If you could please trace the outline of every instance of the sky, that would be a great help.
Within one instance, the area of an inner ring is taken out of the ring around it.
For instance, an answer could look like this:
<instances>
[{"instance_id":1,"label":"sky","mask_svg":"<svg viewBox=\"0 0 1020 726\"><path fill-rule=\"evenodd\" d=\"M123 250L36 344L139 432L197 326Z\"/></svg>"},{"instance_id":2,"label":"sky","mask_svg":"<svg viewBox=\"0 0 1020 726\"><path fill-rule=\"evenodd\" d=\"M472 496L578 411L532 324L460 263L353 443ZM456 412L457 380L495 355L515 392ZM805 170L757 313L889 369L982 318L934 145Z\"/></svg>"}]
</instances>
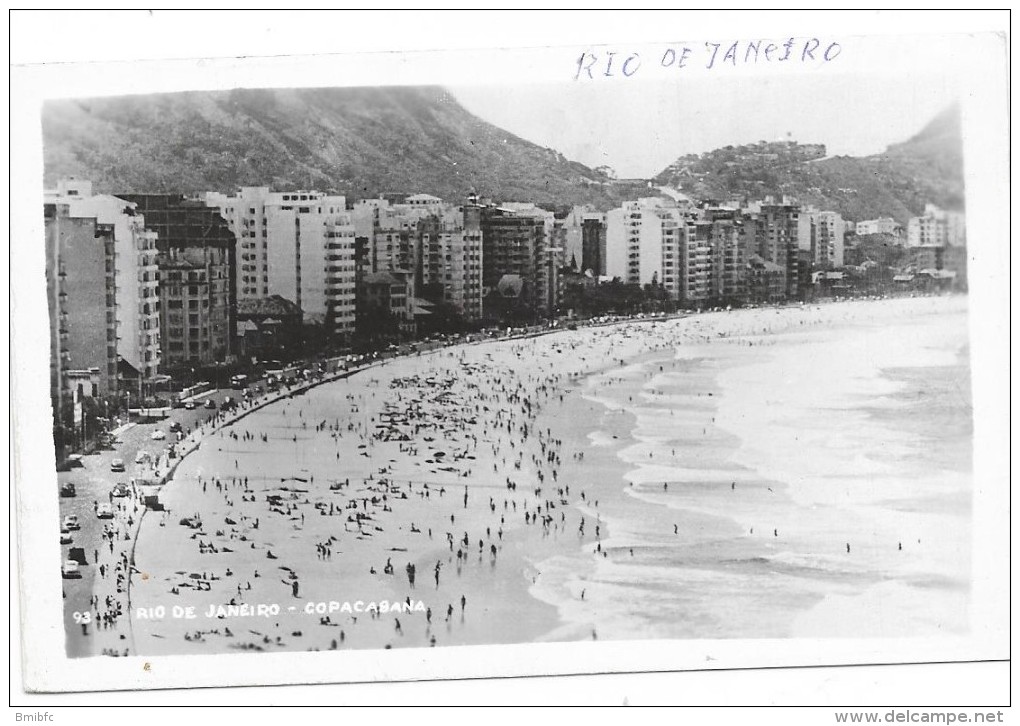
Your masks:
<instances>
[{"instance_id":1,"label":"sky","mask_svg":"<svg viewBox=\"0 0 1020 726\"><path fill-rule=\"evenodd\" d=\"M607 164L621 177L647 178L658 173L681 155L746 143L791 139L803 143L824 143L830 155L860 156L883 152L888 145L907 140L961 96L961 82L939 74L914 74L858 74L739 78L690 78L681 83L657 81L591 85L571 83L518 86L456 86L449 89L470 112L531 142L560 151L569 159L594 167Z\"/></svg>"}]
</instances>

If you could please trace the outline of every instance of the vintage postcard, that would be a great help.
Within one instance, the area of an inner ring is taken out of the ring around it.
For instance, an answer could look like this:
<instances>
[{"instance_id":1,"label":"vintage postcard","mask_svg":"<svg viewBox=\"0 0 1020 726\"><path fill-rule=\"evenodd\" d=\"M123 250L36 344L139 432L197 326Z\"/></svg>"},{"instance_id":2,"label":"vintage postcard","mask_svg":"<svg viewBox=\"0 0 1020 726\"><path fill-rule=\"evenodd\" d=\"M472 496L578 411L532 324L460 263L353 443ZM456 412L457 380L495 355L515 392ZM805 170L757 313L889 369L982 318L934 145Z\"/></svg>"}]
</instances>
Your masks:
<instances>
[{"instance_id":1,"label":"vintage postcard","mask_svg":"<svg viewBox=\"0 0 1020 726\"><path fill-rule=\"evenodd\" d=\"M1008 659L1009 488L1007 383L1006 39L996 34L843 34L832 24L811 35L712 34L664 43L27 66L12 69L14 162L27 172L12 193L13 422L25 690L43 692Z\"/></svg>"}]
</instances>

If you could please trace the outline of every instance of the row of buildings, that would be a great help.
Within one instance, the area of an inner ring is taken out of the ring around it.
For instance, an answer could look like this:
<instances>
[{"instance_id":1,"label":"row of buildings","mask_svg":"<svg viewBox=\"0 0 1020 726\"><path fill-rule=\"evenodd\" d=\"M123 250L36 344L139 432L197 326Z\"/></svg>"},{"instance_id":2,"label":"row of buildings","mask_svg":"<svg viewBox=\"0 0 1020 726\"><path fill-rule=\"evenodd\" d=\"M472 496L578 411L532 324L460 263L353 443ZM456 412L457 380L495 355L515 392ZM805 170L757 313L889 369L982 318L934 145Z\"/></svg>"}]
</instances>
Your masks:
<instances>
[{"instance_id":1,"label":"row of buildings","mask_svg":"<svg viewBox=\"0 0 1020 726\"><path fill-rule=\"evenodd\" d=\"M893 218L887 217L847 223L847 231L852 232L859 237L870 235L884 235L903 241L907 247L964 247L966 242L965 217L962 213L944 210L932 204L926 204L924 213L909 219L906 230Z\"/></svg>"},{"instance_id":2,"label":"row of buildings","mask_svg":"<svg viewBox=\"0 0 1020 726\"><path fill-rule=\"evenodd\" d=\"M662 286L670 298L694 306L714 301L743 302L773 302L796 297L801 267L828 269L843 266L844 226L839 214L801 207L789 200L769 200L749 205L696 205L691 201L652 196L622 205L606 214L606 256L603 274L633 284Z\"/></svg>"},{"instance_id":3,"label":"row of buildings","mask_svg":"<svg viewBox=\"0 0 1020 726\"><path fill-rule=\"evenodd\" d=\"M99 399L115 393L144 396L155 384L211 366L238 363L287 348L296 331L309 331L338 351L361 339L374 344L435 329L435 320L455 320L461 327L559 316L565 286L613 280L651 290L672 304L699 307L714 302L777 302L795 297L813 272L843 268L845 236L853 228L836 213L769 198L753 204L696 203L685 198L647 197L605 212L582 206L555 213L528 203L496 203L475 197L455 205L428 194L393 195L350 202L343 196L313 191L274 192L267 187L243 187L232 195L94 194L88 180L63 179L44 198L54 409L63 412L71 392ZM907 236L923 249L963 245L963 228L955 218L931 207ZM887 231L885 219L858 222L857 230Z\"/></svg>"}]
</instances>

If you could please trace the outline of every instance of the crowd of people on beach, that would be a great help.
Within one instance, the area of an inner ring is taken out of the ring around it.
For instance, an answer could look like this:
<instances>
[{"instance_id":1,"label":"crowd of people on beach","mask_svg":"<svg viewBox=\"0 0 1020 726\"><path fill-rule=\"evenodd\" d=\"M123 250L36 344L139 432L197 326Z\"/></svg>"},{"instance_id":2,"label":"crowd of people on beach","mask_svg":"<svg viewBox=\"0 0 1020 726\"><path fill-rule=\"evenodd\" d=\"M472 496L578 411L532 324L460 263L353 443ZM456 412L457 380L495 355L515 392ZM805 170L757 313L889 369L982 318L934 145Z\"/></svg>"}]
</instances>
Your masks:
<instances>
[{"instance_id":1,"label":"crowd of people on beach","mask_svg":"<svg viewBox=\"0 0 1020 726\"><path fill-rule=\"evenodd\" d=\"M488 582L524 580L518 553L515 568L501 568L509 543L551 541L586 548L597 561L623 554L603 545L608 531L600 506L602 487L622 487L624 482L599 480L599 472L586 465L584 445L566 445L556 417L557 405L590 374L624 368L630 360L653 351L693 344L769 345L772 335L829 319L809 308L771 317L769 310L743 318L721 314L667 322L645 321L483 345L450 348L360 373L340 387L327 414L321 402L305 396L284 397L265 414L226 425L215 419L188 438L209 454L202 471L175 476L165 487L178 489L190 512L186 533L164 515L158 526L172 528L166 544L187 566L153 575L172 598L229 604L297 601L345 591L353 582L396 602L425 600L424 612L401 617L377 611L322 615L310 625L285 614L250 628L192 629L180 635L190 646L212 650L175 650L171 652L216 652L216 648L333 650L345 647L431 646L463 642L486 627L482 616L467 613L468 594L486 591ZM117 547L145 509L134 491L116 523L109 526L109 553L100 573L115 587L109 596L92 600L106 627L114 627L126 613L128 579L140 576L126 550ZM172 629L147 620L145 637L165 639ZM308 464L283 471L286 456L298 462L306 455ZM579 599L590 605L589 588L580 588ZM599 385L613 386L612 375L602 375Z\"/></svg>"}]
</instances>

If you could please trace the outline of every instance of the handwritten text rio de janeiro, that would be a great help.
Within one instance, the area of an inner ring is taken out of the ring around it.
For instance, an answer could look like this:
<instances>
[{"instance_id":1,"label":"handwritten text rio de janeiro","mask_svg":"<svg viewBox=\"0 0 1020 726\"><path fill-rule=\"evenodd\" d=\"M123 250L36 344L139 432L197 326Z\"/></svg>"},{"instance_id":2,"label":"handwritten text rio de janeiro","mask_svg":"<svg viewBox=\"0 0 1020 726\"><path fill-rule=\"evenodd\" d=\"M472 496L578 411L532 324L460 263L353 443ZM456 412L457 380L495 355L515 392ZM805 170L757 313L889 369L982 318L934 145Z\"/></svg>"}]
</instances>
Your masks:
<instances>
[{"instance_id":1,"label":"handwritten text rio de janeiro","mask_svg":"<svg viewBox=\"0 0 1020 726\"><path fill-rule=\"evenodd\" d=\"M584 51L574 61L574 80L595 80L601 77L630 77L644 73L692 69L721 70L732 67L761 65L776 63L811 65L825 65L837 59L842 51L841 43L815 38L791 38L782 41L760 40L668 46L659 51L641 53L606 50Z\"/></svg>"}]
</instances>

